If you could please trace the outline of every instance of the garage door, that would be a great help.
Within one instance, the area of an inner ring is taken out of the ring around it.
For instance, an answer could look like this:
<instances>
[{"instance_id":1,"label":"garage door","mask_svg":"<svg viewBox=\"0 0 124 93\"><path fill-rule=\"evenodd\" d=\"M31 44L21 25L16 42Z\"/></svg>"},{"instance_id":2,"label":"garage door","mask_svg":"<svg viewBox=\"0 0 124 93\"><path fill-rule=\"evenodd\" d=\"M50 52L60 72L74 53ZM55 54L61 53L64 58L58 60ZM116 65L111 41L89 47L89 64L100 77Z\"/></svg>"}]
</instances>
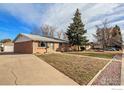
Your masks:
<instances>
[{"instance_id":1,"label":"garage door","mask_svg":"<svg viewBox=\"0 0 124 93\"><path fill-rule=\"evenodd\" d=\"M14 52L14 46L4 46L4 52Z\"/></svg>"}]
</instances>

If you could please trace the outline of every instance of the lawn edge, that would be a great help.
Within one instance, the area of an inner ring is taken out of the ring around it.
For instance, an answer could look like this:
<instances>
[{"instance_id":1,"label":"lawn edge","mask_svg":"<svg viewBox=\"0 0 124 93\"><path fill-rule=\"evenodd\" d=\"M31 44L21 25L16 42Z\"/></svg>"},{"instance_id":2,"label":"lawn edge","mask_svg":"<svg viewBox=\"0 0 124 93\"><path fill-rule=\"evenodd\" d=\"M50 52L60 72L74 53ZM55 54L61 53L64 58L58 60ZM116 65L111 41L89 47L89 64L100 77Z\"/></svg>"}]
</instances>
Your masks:
<instances>
[{"instance_id":1,"label":"lawn edge","mask_svg":"<svg viewBox=\"0 0 124 93\"><path fill-rule=\"evenodd\" d=\"M95 57L82 55L75 54L63 53L64 54L77 56L82 57L88 57L96 59L106 60L110 60L114 58L115 57L111 58L105 58ZM116 60L118 59L114 60L115 61L123 61L121 60Z\"/></svg>"},{"instance_id":2,"label":"lawn edge","mask_svg":"<svg viewBox=\"0 0 124 93\"><path fill-rule=\"evenodd\" d=\"M75 54L63 53L62 54L75 56L84 57L88 57L96 59L109 60L113 59L111 58L103 58L97 57L87 56Z\"/></svg>"}]
</instances>

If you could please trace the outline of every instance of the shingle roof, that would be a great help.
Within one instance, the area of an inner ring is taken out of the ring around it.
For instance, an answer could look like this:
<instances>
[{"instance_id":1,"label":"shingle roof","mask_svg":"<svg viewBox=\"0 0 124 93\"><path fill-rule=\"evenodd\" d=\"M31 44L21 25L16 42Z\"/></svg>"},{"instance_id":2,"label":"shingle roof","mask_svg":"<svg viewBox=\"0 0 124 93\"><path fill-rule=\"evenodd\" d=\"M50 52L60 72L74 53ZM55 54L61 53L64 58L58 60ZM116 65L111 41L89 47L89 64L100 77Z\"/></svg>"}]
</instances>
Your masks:
<instances>
[{"instance_id":1,"label":"shingle roof","mask_svg":"<svg viewBox=\"0 0 124 93\"><path fill-rule=\"evenodd\" d=\"M69 41L63 40L57 40L59 39L45 37L38 35L26 34L22 33L18 35L23 35L31 39L31 40L38 41L51 42L63 42L67 43ZM14 39L14 41L15 41L15 40Z\"/></svg>"}]
</instances>

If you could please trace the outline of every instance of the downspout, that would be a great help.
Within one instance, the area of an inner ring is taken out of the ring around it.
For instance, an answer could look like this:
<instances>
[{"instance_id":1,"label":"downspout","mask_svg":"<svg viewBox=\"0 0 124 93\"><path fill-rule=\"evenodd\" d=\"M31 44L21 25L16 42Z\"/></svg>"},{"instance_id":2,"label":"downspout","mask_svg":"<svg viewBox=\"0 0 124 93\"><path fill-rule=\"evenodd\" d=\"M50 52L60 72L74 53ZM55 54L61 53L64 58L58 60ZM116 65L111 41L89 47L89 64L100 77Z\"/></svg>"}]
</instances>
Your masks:
<instances>
[{"instance_id":1,"label":"downspout","mask_svg":"<svg viewBox=\"0 0 124 93\"><path fill-rule=\"evenodd\" d=\"M46 54L47 52L48 45L46 41L46 43Z\"/></svg>"}]
</instances>

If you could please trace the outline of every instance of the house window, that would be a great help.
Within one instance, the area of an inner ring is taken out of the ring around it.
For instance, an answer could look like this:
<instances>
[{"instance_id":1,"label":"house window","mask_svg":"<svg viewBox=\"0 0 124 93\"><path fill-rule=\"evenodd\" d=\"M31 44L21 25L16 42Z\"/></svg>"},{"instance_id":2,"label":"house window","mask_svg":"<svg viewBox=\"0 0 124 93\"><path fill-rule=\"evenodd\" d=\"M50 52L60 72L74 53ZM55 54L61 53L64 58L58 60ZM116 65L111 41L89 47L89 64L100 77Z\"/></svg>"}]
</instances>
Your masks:
<instances>
[{"instance_id":1,"label":"house window","mask_svg":"<svg viewBox=\"0 0 124 93\"><path fill-rule=\"evenodd\" d=\"M39 42L38 46L41 47L46 47L46 43L44 42Z\"/></svg>"}]
</instances>

